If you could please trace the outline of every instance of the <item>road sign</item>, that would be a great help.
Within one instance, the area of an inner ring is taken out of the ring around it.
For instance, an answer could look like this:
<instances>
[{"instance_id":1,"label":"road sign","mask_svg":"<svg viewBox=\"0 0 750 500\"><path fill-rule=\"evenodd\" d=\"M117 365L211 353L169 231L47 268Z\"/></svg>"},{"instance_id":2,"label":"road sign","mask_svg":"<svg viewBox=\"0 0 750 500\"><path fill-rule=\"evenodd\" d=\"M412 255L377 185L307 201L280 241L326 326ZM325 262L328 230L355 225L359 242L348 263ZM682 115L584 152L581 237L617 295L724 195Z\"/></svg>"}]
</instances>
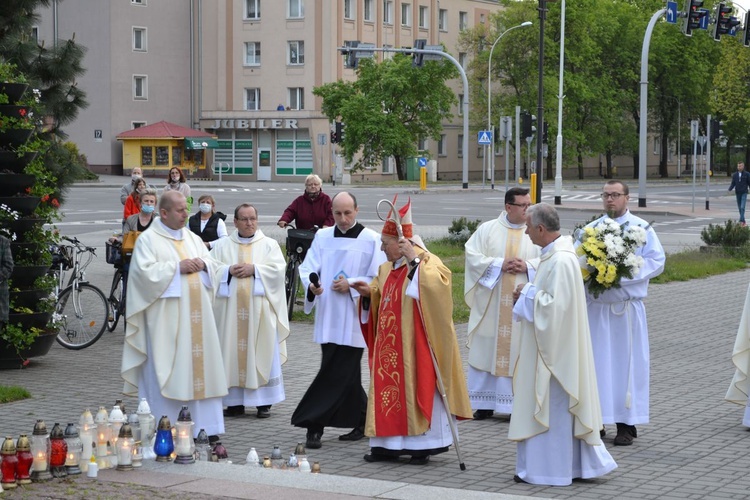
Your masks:
<instances>
[{"instance_id":1,"label":"road sign","mask_svg":"<svg viewBox=\"0 0 750 500\"><path fill-rule=\"evenodd\" d=\"M671 24L677 24L678 14L678 7L677 2L671 1L667 1L666 21Z\"/></svg>"},{"instance_id":2,"label":"road sign","mask_svg":"<svg viewBox=\"0 0 750 500\"><path fill-rule=\"evenodd\" d=\"M492 136L493 132L488 130L483 130L478 132L478 144L481 145L491 145L492 143Z\"/></svg>"},{"instance_id":3,"label":"road sign","mask_svg":"<svg viewBox=\"0 0 750 500\"><path fill-rule=\"evenodd\" d=\"M418 160L418 166L423 167L427 166L428 160L426 157L419 157Z\"/></svg>"},{"instance_id":4,"label":"road sign","mask_svg":"<svg viewBox=\"0 0 750 500\"><path fill-rule=\"evenodd\" d=\"M732 36L736 36L739 28L739 25L737 24L733 26L732 26L727 33L727 35ZM730 18L733 20L737 20L737 18L735 17Z\"/></svg>"},{"instance_id":5,"label":"road sign","mask_svg":"<svg viewBox=\"0 0 750 500\"><path fill-rule=\"evenodd\" d=\"M699 9L700 12L705 12L705 13L700 19L700 23L699 28L707 30L708 28L709 23L710 19L710 11L707 9Z\"/></svg>"}]
</instances>

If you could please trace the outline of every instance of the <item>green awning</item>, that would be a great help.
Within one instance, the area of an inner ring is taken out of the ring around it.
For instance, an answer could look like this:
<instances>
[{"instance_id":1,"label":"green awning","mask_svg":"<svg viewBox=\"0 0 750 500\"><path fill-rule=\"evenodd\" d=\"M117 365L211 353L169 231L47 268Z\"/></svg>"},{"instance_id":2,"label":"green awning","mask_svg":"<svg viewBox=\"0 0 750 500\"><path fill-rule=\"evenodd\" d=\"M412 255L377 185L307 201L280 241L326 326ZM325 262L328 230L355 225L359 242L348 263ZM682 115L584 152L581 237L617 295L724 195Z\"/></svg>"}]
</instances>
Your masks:
<instances>
[{"instance_id":1,"label":"green awning","mask_svg":"<svg viewBox=\"0 0 750 500\"><path fill-rule=\"evenodd\" d=\"M185 138L185 148L190 149L197 150L213 148L219 148L219 144L218 140L213 138L208 138L200 137L198 138Z\"/></svg>"}]
</instances>

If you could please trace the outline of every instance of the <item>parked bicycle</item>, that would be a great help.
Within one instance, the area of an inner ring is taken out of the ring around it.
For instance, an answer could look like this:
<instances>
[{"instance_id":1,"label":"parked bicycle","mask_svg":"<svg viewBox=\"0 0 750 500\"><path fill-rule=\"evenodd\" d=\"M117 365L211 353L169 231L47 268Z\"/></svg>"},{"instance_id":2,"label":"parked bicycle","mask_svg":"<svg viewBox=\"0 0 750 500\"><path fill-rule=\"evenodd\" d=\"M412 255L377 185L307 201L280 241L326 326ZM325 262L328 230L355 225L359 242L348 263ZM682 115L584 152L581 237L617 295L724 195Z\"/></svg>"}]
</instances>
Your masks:
<instances>
[{"instance_id":1,"label":"parked bicycle","mask_svg":"<svg viewBox=\"0 0 750 500\"><path fill-rule=\"evenodd\" d=\"M57 297L55 312L62 317L62 324L57 336L58 343L67 349L77 350L85 348L95 343L102 335L107 325L109 311L106 298L100 289L86 281L85 270L96 255L96 249L82 244L77 238L63 237L71 245L59 244L53 250L53 264L50 270L57 279L57 283L55 292ZM70 275L66 283L65 277L69 271Z\"/></svg>"},{"instance_id":2,"label":"parked bicycle","mask_svg":"<svg viewBox=\"0 0 750 500\"><path fill-rule=\"evenodd\" d=\"M288 318L291 319L297 296L300 282L299 277L299 266L303 262L307 252L311 246L315 233L318 229L316 225L312 230L307 230L297 229L291 225L287 225L286 253L288 262L286 267L285 276L285 287L288 311Z\"/></svg>"},{"instance_id":3,"label":"parked bicycle","mask_svg":"<svg viewBox=\"0 0 750 500\"><path fill-rule=\"evenodd\" d=\"M124 264L122 250L122 245L119 241L112 242L108 241L106 244L106 262L114 265L115 271L112 281L108 301L109 308L108 309L107 329L110 333L114 331L121 317L125 315L125 274L123 268Z\"/></svg>"}]
</instances>

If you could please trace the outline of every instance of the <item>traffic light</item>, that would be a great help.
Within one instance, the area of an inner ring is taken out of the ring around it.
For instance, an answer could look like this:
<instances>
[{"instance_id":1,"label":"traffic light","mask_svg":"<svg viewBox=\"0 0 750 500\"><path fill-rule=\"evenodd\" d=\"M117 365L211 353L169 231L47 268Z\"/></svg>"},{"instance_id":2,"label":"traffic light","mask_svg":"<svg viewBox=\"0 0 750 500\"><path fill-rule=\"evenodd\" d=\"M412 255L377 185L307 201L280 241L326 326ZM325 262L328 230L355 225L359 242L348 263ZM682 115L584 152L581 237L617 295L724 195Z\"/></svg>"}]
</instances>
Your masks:
<instances>
[{"instance_id":1,"label":"traffic light","mask_svg":"<svg viewBox=\"0 0 750 500\"><path fill-rule=\"evenodd\" d=\"M700 10L704 3L704 0L685 0L685 10L686 17L682 27L683 29L683 33L687 36L692 36L692 31L700 28L701 19L706 15L707 12Z\"/></svg>"},{"instance_id":2,"label":"traffic light","mask_svg":"<svg viewBox=\"0 0 750 500\"><path fill-rule=\"evenodd\" d=\"M424 54L422 53L412 52L412 67L423 67ZM414 42L414 48L424 50L426 45L427 39L416 39Z\"/></svg>"},{"instance_id":3,"label":"traffic light","mask_svg":"<svg viewBox=\"0 0 750 500\"><path fill-rule=\"evenodd\" d=\"M745 15L744 29L743 40L743 45L746 47L750 47L750 11L748 11Z\"/></svg>"},{"instance_id":4,"label":"traffic light","mask_svg":"<svg viewBox=\"0 0 750 500\"><path fill-rule=\"evenodd\" d=\"M530 112L523 111L521 114L521 123L522 135L524 139L533 138L536 127L533 125L536 120L536 116L529 113Z\"/></svg>"},{"instance_id":5,"label":"traffic light","mask_svg":"<svg viewBox=\"0 0 750 500\"><path fill-rule=\"evenodd\" d=\"M335 134L338 142L340 143L344 141L344 132L345 126L343 122L336 122L335 125Z\"/></svg>"},{"instance_id":6,"label":"traffic light","mask_svg":"<svg viewBox=\"0 0 750 500\"><path fill-rule=\"evenodd\" d=\"M543 123L542 136L542 143L544 144L548 144L548 124L546 121Z\"/></svg>"},{"instance_id":7,"label":"traffic light","mask_svg":"<svg viewBox=\"0 0 750 500\"><path fill-rule=\"evenodd\" d=\"M729 33L735 27L740 24L739 20L731 15L733 9L724 3L719 3L717 10L716 20L713 31L713 37L715 41L720 41L721 36Z\"/></svg>"},{"instance_id":8,"label":"traffic light","mask_svg":"<svg viewBox=\"0 0 750 500\"><path fill-rule=\"evenodd\" d=\"M722 136L724 132L721 127L723 127L724 123L716 119L712 119L711 124L711 129L709 139L711 142L716 141Z\"/></svg>"},{"instance_id":9,"label":"traffic light","mask_svg":"<svg viewBox=\"0 0 750 500\"><path fill-rule=\"evenodd\" d=\"M338 143L338 140L336 132L333 129L330 133L330 142L333 144Z\"/></svg>"},{"instance_id":10,"label":"traffic light","mask_svg":"<svg viewBox=\"0 0 750 500\"><path fill-rule=\"evenodd\" d=\"M344 41L344 49L342 49L342 54L346 57L345 62L345 67L355 69L357 66L357 62L356 53L355 49L359 46L359 41Z\"/></svg>"}]
</instances>

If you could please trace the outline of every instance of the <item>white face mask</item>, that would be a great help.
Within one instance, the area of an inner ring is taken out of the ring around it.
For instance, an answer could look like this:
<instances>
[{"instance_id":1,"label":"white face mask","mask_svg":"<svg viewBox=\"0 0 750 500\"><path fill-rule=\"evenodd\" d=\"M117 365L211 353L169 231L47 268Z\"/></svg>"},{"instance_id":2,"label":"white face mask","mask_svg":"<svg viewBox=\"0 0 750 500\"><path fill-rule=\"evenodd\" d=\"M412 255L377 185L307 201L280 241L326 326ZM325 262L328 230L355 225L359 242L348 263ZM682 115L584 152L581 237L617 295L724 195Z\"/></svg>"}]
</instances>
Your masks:
<instances>
[{"instance_id":1,"label":"white face mask","mask_svg":"<svg viewBox=\"0 0 750 500\"><path fill-rule=\"evenodd\" d=\"M135 178L142 177L138 174L133 174L132 173L131 178L133 181L137 179Z\"/></svg>"},{"instance_id":2,"label":"white face mask","mask_svg":"<svg viewBox=\"0 0 750 500\"><path fill-rule=\"evenodd\" d=\"M200 211L205 214L208 213L210 213L212 209L212 207L211 205L206 203L203 203L199 205Z\"/></svg>"}]
</instances>

